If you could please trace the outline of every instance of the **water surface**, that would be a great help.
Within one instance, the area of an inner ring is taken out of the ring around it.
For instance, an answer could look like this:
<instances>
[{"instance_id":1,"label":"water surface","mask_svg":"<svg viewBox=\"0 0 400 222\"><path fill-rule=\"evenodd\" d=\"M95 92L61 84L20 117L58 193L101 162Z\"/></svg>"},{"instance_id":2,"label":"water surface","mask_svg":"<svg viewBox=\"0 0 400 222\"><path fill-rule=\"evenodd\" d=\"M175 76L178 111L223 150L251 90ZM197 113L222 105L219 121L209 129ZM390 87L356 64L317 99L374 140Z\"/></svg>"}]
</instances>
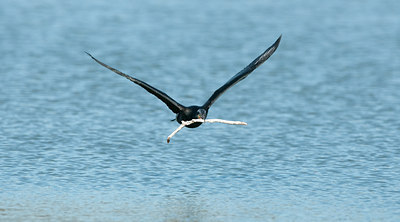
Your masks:
<instances>
[{"instance_id":1,"label":"water surface","mask_svg":"<svg viewBox=\"0 0 400 222\"><path fill-rule=\"evenodd\" d=\"M400 21L398 1L350 1L321 2L312 0L279 2L265 1L215 1L211 3L196 1L106 1L86 2L73 0L65 2L45 1L5 1L0 2L0 76L0 221L398 221L400 217L400 73ZM163 103L139 87L96 64L83 51L88 51L101 60L162 90L184 105L201 105L216 89L273 43L283 33L281 45L272 57L247 78L221 96L210 110L208 117L245 121L249 126L232 126L221 124L207 124L195 129L183 129L167 145L166 138L178 125L170 121L174 116Z\"/></svg>"}]
</instances>

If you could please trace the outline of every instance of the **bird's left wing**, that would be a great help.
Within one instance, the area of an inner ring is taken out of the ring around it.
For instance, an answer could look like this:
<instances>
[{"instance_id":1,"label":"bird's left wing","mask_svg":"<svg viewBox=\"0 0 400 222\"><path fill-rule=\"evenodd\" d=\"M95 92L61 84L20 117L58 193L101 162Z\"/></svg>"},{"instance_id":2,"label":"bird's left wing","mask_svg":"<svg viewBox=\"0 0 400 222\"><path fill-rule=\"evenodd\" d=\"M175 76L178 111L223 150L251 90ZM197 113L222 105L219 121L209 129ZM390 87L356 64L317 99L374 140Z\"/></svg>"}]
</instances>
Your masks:
<instances>
[{"instance_id":1,"label":"bird's left wing","mask_svg":"<svg viewBox=\"0 0 400 222\"><path fill-rule=\"evenodd\" d=\"M228 89L237 83L245 78L253 71L264 62L274 53L278 46L280 42L281 38L281 35L275 42L272 46L271 46L241 71L234 76L222 86L213 93L212 95L206 102L203 106L204 108L209 109L210 107L218 98L221 95Z\"/></svg>"},{"instance_id":2,"label":"bird's left wing","mask_svg":"<svg viewBox=\"0 0 400 222\"><path fill-rule=\"evenodd\" d=\"M150 93L154 95L166 104L170 110L171 110L175 113L178 113L185 108L184 106L180 104L163 92L138 79L132 77L122 72L103 63L95 58L90 54L86 52L85 53L87 54L94 60L101 65L114 72L117 74L122 76L137 84L142 87Z\"/></svg>"}]
</instances>

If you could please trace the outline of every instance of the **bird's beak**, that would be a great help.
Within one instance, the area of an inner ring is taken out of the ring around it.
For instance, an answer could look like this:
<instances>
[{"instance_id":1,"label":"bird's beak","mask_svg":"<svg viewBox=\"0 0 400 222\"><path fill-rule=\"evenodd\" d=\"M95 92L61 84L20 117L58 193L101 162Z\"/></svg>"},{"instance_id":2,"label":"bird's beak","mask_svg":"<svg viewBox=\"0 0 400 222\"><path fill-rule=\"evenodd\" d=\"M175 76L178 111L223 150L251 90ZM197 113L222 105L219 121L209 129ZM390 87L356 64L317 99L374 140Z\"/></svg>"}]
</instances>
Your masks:
<instances>
[{"instance_id":1,"label":"bird's beak","mask_svg":"<svg viewBox=\"0 0 400 222\"><path fill-rule=\"evenodd\" d=\"M197 118L198 116L198 120L199 119L205 120L206 119L206 115L204 114L198 114Z\"/></svg>"},{"instance_id":2,"label":"bird's beak","mask_svg":"<svg viewBox=\"0 0 400 222\"><path fill-rule=\"evenodd\" d=\"M205 120L206 118L207 112L204 110L200 110L198 114L197 113L197 118L200 119Z\"/></svg>"}]
</instances>

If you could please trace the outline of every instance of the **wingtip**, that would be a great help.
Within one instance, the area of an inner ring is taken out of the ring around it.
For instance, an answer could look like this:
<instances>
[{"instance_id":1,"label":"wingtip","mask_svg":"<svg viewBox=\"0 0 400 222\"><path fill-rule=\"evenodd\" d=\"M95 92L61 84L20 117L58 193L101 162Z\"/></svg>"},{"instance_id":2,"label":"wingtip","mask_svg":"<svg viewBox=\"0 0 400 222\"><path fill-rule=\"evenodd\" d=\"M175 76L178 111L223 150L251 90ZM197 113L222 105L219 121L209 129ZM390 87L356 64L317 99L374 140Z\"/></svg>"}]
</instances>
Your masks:
<instances>
[{"instance_id":1,"label":"wingtip","mask_svg":"<svg viewBox=\"0 0 400 222\"><path fill-rule=\"evenodd\" d=\"M274 44L277 48L279 44L282 36L282 34L281 34Z\"/></svg>"},{"instance_id":2,"label":"wingtip","mask_svg":"<svg viewBox=\"0 0 400 222\"><path fill-rule=\"evenodd\" d=\"M85 51L84 51L86 54L93 58L93 56L89 53Z\"/></svg>"}]
</instances>

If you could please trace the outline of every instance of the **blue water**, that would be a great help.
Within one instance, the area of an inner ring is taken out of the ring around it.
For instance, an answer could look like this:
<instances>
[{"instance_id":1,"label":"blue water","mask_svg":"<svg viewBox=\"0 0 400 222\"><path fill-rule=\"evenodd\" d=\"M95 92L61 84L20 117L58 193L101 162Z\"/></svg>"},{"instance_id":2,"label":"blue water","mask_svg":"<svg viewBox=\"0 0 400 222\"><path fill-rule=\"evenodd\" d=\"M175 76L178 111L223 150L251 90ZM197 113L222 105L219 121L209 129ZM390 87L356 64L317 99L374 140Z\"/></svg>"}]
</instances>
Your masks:
<instances>
[{"instance_id":1,"label":"blue water","mask_svg":"<svg viewBox=\"0 0 400 222\"><path fill-rule=\"evenodd\" d=\"M0 9L0 221L400 221L400 2L395 0L341 1L212 1L97 1L1 0ZM162 90L184 105L201 105L215 90L273 43L283 33L281 44L274 55L247 78L221 96L210 110L208 117L245 121L249 126L234 126L215 123L180 131L168 145L165 139L179 124L169 121L175 117L164 104L138 86L98 65L83 52L88 51L101 60Z\"/></svg>"}]
</instances>

